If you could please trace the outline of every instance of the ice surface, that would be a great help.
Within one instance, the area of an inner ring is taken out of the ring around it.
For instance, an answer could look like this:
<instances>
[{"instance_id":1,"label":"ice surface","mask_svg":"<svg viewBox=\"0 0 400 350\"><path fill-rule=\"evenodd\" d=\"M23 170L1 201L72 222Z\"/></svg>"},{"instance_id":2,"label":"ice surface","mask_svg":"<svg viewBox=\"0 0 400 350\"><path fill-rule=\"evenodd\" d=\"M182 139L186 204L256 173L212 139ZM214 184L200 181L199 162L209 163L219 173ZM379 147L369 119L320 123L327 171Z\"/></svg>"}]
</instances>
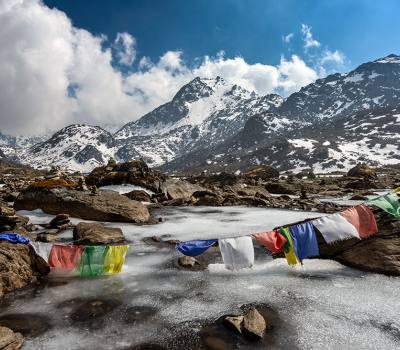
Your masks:
<instances>
[{"instance_id":1,"label":"ice surface","mask_svg":"<svg viewBox=\"0 0 400 350\"><path fill-rule=\"evenodd\" d=\"M224 267L218 252L211 252L209 270L199 271L185 271L178 269L175 262L179 254L172 245L152 243L141 238L161 232L166 233L176 228L176 237L191 239L200 234L209 237L218 233L221 237L233 232L244 232L298 219L303 213L279 210L234 208L195 208L177 208L161 212L166 222L153 227L139 227L120 225L131 242L123 273L92 279L64 279L65 284L52 282L18 292L16 297L8 296L3 304L0 315L15 313L42 315L48 316L52 328L39 336L27 338L23 349L128 349L134 345L148 342L163 344L169 349L165 343L167 338L180 339L180 329L189 329L193 335L187 341L198 335L200 328L187 323L194 320L214 320L225 314L237 312L240 305L251 303L266 303L281 316L282 324L273 328L275 342L267 349L398 349L400 345L400 305L399 301L400 279L360 272L343 266L337 262L326 260L305 260L304 266L289 267L283 259L272 260L271 256L257 248L255 267L235 272L227 271ZM98 318L85 322L77 322L72 317L74 299L91 301L95 300L112 301L116 304L98 323ZM43 220L43 214L30 212L30 217L38 216L37 221ZM262 349L256 343L240 349ZM138 316L137 321L128 323L129 317ZM172 224L176 219L184 229Z\"/></svg>"},{"instance_id":2,"label":"ice surface","mask_svg":"<svg viewBox=\"0 0 400 350\"><path fill-rule=\"evenodd\" d=\"M98 189L103 190L110 190L123 194L130 192L134 190L142 190L146 192L150 195L154 194L154 192L150 190L140 186L129 184L124 184L122 185L111 185L103 186Z\"/></svg>"}]
</instances>

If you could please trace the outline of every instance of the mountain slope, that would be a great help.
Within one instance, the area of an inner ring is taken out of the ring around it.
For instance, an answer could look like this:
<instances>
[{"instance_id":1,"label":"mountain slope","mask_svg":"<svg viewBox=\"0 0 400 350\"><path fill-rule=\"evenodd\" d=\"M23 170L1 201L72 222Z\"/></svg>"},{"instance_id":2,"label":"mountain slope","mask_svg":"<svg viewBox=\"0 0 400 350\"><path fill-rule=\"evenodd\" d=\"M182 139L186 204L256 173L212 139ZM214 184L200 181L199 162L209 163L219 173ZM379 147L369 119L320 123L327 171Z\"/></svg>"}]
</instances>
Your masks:
<instances>
[{"instance_id":1,"label":"mountain slope","mask_svg":"<svg viewBox=\"0 0 400 350\"><path fill-rule=\"evenodd\" d=\"M49 139L24 150L21 159L23 163L32 165L36 168L48 168L52 166L59 166L67 170L74 171L88 172L97 166L102 165L107 162L109 158L114 156L115 150L115 141L113 137L110 133L99 127L80 124L75 124L66 127L57 132Z\"/></svg>"},{"instance_id":2,"label":"mountain slope","mask_svg":"<svg viewBox=\"0 0 400 350\"><path fill-rule=\"evenodd\" d=\"M362 110L369 110L377 108L395 107L399 104L400 96L400 56L390 55L389 56L367 63L361 65L354 70L346 74L333 74L323 79L319 79L315 82L304 87L298 92L291 94L278 109L278 113L293 120L302 120L310 124L327 119L339 119L347 115L353 114Z\"/></svg>"},{"instance_id":3,"label":"mountain slope","mask_svg":"<svg viewBox=\"0 0 400 350\"><path fill-rule=\"evenodd\" d=\"M366 162L375 166L400 164L400 106L396 108L385 108L363 111L339 119L327 121L324 125L302 126L298 123L286 122L274 115L256 116L249 119L242 131L229 140L207 151L193 152L164 165L161 169L169 171L192 171L197 172L207 170L212 172L245 170L261 163L269 164L283 170L299 170L312 167L315 171L322 172L346 170L360 162ZM279 128L272 132L269 120L277 120L282 123Z\"/></svg>"},{"instance_id":4,"label":"mountain slope","mask_svg":"<svg viewBox=\"0 0 400 350\"><path fill-rule=\"evenodd\" d=\"M122 146L117 153L119 159L127 160L139 156L152 166L160 165L192 150L211 146L220 143L237 133L251 116L264 111L275 110L284 101L280 96L273 94L265 96L260 96L244 89L237 85L231 85L219 77L215 79L204 79L196 78L177 92L172 101L159 107L135 122L129 123L116 133L115 137Z\"/></svg>"}]
</instances>

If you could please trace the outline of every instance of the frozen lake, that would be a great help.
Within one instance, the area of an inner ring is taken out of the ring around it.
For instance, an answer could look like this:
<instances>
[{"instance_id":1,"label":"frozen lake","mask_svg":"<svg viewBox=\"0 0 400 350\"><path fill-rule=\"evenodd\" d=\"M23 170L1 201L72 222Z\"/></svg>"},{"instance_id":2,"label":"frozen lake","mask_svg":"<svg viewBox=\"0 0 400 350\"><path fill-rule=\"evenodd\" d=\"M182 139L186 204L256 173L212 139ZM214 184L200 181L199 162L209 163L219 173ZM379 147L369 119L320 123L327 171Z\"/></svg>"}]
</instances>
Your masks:
<instances>
[{"instance_id":1,"label":"frozen lake","mask_svg":"<svg viewBox=\"0 0 400 350\"><path fill-rule=\"evenodd\" d=\"M155 213L166 221L156 226L119 225L130 242L130 247L122 274L93 279L63 278L51 276L36 286L7 297L1 309L0 319L29 324L23 329L27 337L24 349L247 349L398 349L400 345L400 305L399 301L400 279L360 272L328 260L306 260L303 267L289 267L284 259L274 259L256 245L256 262L254 268L233 272L225 270L217 248L211 248L203 258L210 263L207 269L196 271L181 270L175 262L179 254L170 244L153 242L147 238L156 235L168 235L172 238L182 239L227 237L266 230L280 224L293 222L306 217L315 217L319 214L267 209L234 207L228 208L170 208ZM238 312L241 305L255 303L267 311L267 317L273 326L267 339L261 343L237 343L232 340L236 337L222 328L206 326L223 315ZM30 211L31 220L35 222L48 222L52 216Z\"/></svg>"}]
</instances>

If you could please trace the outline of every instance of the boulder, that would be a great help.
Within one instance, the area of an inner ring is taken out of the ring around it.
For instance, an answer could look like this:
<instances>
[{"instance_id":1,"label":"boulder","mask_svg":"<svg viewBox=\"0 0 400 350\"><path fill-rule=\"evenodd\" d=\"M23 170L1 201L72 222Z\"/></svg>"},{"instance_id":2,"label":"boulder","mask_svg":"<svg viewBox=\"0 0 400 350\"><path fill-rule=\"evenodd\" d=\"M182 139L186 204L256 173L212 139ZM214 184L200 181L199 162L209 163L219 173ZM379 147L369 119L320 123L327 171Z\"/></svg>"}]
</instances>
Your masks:
<instances>
[{"instance_id":1,"label":"boulder","mask_svg":"<svg viewBox=\"0 0 400 350\"><path fill-rule=\"evenodd\" d=\"M197 263L198 264L197 260L193 257L187 256L182 256L178 258L178 262L180 266L188 268L194 267Z\"/></svg>"},{"instance_id":2,"label":"boulder","mask_svg":"<svg viewBox=\"0 0 400 350\"><path fill-rule=\"evenodd\" d=\"M167 178L162 182L161 187L161 191L165 194L168 199L176 199L181 198L190 200L194 192L204 190L201 186L188 182L188 181L175 178Z\"/></svg>"},{"instance_id":3,"label":"boulder","mask_svg":"<svg viewBox=\"0 0 400 350\"><path fill-rule=\"evenodd\" d=\"M263 338L266 330L266 323L264 318L258 311L255 307L251 307L249 311L245 314L243 319L242 328L243 335L247 338L251 339L258 340Z\"/></svg>"},{"instance_id":4,"label":"boulder","mask_svg":"<svg viewBox=\"0 0 400 350\"><path fill-rule=\"evenodd\" d=\"M116 228L106 227L102 224L98 223L85 223L81 222L74 228L73 233L73 238L77 243L82 244L107 244L124 242L125 238L120 228Z\"/></svg>"},{"instance_id":5,"label":"boulder","mask_svg":"<svg viewBox=\"0 0 400 350\"><path fill-rule=\"evenodd\" d=\"M22 346L24 342L24 338L21 333L15 332L14 332L10 329L9 328L0 326L0 350L16 350L21 349Z\"/></svg>"},{"instance_id":6,"label":"boulder","mask_svg":"<svg viewBox=\"0 0 400 350\"><path fill-rule=\"evenodd\" d=\"M352 239L337 242L328 245L320 234L317 235L320 253L321 258L335 259L345 265L359 269L364 271L380 273L395 276L400 276L400 221L385 213L378 209L374 211L378 226L378 233L364 240Z\"/></svg>"},{"instance_id":7,"label":"boulder","mask_svg":"<svg viewBox=\"0 0 400 350\"><path fill-rule=\"evenodd\" d=\"M47 264L38 256L36 254L30 245L18 244L14 244L3 241L4 242L0 242L0 297L5 294L24 287L28 285L36 279L36 276L48 274L50 270Z\"/></svg>"},{"instance_id":8,"label":"boulder","mask_svg":"<svg viewBox=\"0 0 400 350\"><path fill-rule=\"evenodd\" d=\"M352 177L374 178L376 178L377 174L376 169L369 167L367 164L363 163L358 163L357 165L348 171L347 176Z\"/></svg>"},{"instance_id":9,"label":"boulder","mask_svg":"<svg viewBox=\"0 0 400 350\"><path fill-rule=\"evenodd\" d=\"M58 214L50 221L49 226L50 228L63 229L67 227L70 223L69 215L67 214Z\"/></svg>"},{"instance_id":10,"label":"boulder","mask_svg":"<svg viewBox=\"0 0 400 350\"><path fill-rule=\"evenodd\" d=\"M245 177L257 179L263 179L279 178L279 171L272 167L267 165L260 165L256 167L243 174Z\"/></svg>"},{"instance_id":11,"label":"boulder","mask_svg":"<svg viewBox=\"0 0 400 350\"><path fill-rule=\"evenodd\" d=\"M282 183L276 182L270 182L265 185L265 189L269 192L273 194L291 194L291 195L295 194L295 191L288 185Z\"/></svg>"},{"instance_id":12,"label":"boulder","mask_svg":"<svg viewBox=\"0 0 400 350\"><path fill-rule=\"evenodd\" d=\"M113 191L100 191L96 194L75 190L63 188L34 188L30 187L21 192L14 204L15 210L29 210L42 209L45 213L54 214L64 213L71 216L87 220L104 221L130 222L135 223L146 223L150 221L151 217L149 211L142 203L128 199L128 198Z\"/></svg>"},{"instance_id":13,"label":"boulder","mask_svg":"<svg viewBox=\"0 0 400 350\"><path fill-rule=\"evenodd\" d=\"M133 200L141 202L151 202L151 197L146 191L142 190L133 190L133 191L123 194L130 199Z\"/></svg>"},{"instance_id":14,"label":"boulder","mask_svg":"<svg viewBox=\"0 0 400 350\"><path fill-rule=\"evenodd\" d=\"M223 323L229 328L241 334L242 334L242 325L244 317L245 316L240 315L238 316L225 316L224 320L223 318Z\"/></svg>"},{"instance_id":15,"label":"boulder","mask_svg":"<svg viewBox=\"0 0 400 350\"><path fill-rule=\"evenodd\" d=\"M148 165L142 160L134 160L126 163L117 163L114 161L110 162L105 166L95 168L86 178L86 183L89 185L94 185L98 187L108 185L117 185L127 183L144 187L152 190L155 192L159 192L160 184L165 177L163 174L148 167Z\"/></svg>"}]
</instances>

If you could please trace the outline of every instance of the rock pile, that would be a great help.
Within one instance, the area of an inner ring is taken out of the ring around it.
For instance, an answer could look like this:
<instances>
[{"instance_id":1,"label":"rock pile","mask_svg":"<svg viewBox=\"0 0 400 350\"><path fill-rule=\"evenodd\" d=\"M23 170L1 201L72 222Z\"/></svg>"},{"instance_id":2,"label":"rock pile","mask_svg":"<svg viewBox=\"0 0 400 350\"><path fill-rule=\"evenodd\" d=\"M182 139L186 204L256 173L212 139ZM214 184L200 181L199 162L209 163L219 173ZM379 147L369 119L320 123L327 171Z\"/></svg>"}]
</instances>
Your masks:
<instances>
[{"instance_id":1,"label":"rock pile","mask_svg":"<svg viewBox=\"0 0 400 350\"><path fill-rule=\"evenodd\" d=\"M41 209L47 213L56 215L60 213L64 213L74 217L88 220L103 221L111 221L141 223L147 223L151 221L151 216L148 210L142 203L128 199L128 198L112 191L100 191L95 194L63 187L51 188L30 186L18 196L14 204L15 210L30 210Z\"/></svg>"}]
</instances>

